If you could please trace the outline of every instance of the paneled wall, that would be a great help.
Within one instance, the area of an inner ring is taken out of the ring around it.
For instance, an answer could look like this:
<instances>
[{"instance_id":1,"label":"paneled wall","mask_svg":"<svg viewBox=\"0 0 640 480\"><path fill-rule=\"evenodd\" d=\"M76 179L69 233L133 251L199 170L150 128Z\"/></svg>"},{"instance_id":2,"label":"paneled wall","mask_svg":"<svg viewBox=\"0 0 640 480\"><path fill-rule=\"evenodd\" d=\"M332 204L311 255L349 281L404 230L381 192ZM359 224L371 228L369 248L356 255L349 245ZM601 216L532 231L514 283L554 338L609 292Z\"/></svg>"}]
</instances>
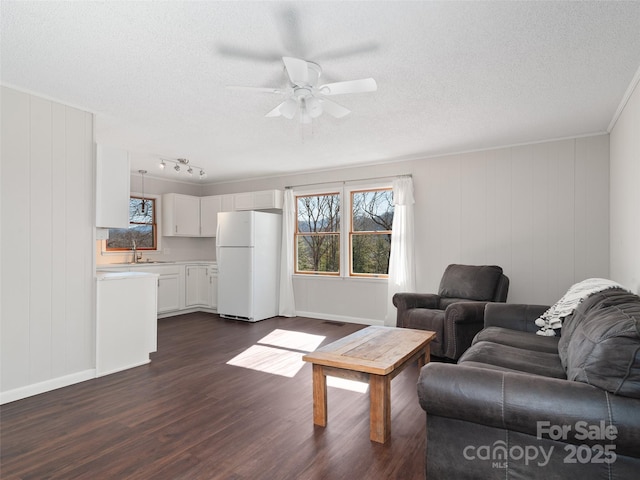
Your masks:
<instances>
[{"instance_id":1,"label":"paneled wall","mask_svg":"<svg viewBox=\"0 0 640 480\"><path fill-rule=\"evenodd\" d=\"M1 345L1 367L0 390L4 402L92 377L95 362L94 345L93 215L94 205L93 118L91 114L2 86L1 215L1 305L0 309Z\"/></svg>"},{"instance_id":2,"label":"paneled wall","mask_svg":"<svg viewBox=\"0 0 640 480\"><path fill-rule=\"evenodd\" d=\"M640 294L640 130L640 83L639 81L611 133L611 278L625 286Z\"/></svg>"},{"instance_id":3,"label":"paneled wall","mask_svg":"<svg viewBox=\"0 0 640 480\"><path fill-rule=\"evenodd\" d=\"M208 186L203 194L220 194L323 182L348 181L379 176L390 176L410 173L413 177L415 192L417 286L419 291L436 292L444 268L450 263L499 264L511 280L508 302L549 304L554 302L574 283L585 278L597 276L607 277L609 273L609 136L601 135L566 140L373 166L320 172ZM384 299L385 283L371 280L301 277L293 279L298 312L320 318L382 323L385 315Z\"/></svg>"}]
</instances>

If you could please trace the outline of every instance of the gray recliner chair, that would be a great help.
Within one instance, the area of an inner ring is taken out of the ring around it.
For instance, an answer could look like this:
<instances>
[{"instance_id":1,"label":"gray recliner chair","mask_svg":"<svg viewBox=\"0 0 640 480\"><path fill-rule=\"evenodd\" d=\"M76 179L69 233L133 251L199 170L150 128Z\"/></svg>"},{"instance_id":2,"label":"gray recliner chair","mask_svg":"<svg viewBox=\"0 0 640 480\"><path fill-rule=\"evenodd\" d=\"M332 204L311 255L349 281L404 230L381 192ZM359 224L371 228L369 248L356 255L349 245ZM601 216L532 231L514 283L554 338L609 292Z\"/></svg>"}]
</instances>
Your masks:
<instances>
[{"instance_id":1,"label":"gray recliner chair","mask_svg":"<svg viewBox=\"0 0 640 480\"><path fill-rule=\"evenodd\" d=\"M501 267L451 264L446 268L440 283L438 294L398 293L394 295L393 302L397 309L397 327L436 331L436 337L431 344L431 355L456 360L469 348L475 335L484 327L484 308L487 302L506 302L509 286L509 278L504 275Z\"/></svg>"}]
</instances>

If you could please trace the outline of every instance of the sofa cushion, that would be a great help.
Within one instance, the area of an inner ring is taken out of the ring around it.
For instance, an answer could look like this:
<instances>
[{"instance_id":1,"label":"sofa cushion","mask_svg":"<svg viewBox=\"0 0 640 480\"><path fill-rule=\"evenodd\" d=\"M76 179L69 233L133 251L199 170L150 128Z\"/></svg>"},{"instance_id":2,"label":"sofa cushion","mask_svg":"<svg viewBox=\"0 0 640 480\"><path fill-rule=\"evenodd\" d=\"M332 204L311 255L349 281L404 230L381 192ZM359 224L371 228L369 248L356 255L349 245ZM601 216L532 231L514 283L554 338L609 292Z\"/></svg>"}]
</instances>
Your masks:
<instances>
[{"instance_id":1,"label":"sofa cushion","mask_svg":"<svg viewBox=\"0 0 640 480\"><path fill-rule=\"evenodd\" d=\"M640 298L636 295L622 291L608 291L599 294L590 307L576 312L576 318L572 318L571 335L566 337L566 329L560 341L563 360L566 364L567 378L593 385L613 393L640 399Z\"/></svg>"},{"instance_id":2,"label":"sofa cushion","mask_svg":"<svg viewBox=\"0 0 640 480\"><path fill-rule=\"evenodd\" d=\"M470 300L487 301L493 300L498 282L503 272L501 267L497 266L488 266L460 265L454 264L447 267L440 282L439 295L445 297L465 298Z\"/></svg>"},{"instance_id":3,"label":"sofa cushion","mask_svg":"<svg viewBox=\"0 0 640 480\"><path fill-rule=\"evenodd\" d=\"M557 354L552 353L529 350L487 341L482 341L476 343L461 356L458 362L460 365L468 361L478 363L483 363L525 373L528 373L550 377L566 379L565 371Z\"/></svg>"},{"instance_id":4,"label":"sofa cushion","mask_svg":"<svg viewBox=\"0 0 640 480\"><path fill-rule=\"evenodd\" d=\"M487 327L478 333L474 339L472 344L483 341L488 341L527 350L557 354L558 352L558 342L561 337L552 337L536 335L526 332L500 327Z\"/></svg>"}]
</instances>

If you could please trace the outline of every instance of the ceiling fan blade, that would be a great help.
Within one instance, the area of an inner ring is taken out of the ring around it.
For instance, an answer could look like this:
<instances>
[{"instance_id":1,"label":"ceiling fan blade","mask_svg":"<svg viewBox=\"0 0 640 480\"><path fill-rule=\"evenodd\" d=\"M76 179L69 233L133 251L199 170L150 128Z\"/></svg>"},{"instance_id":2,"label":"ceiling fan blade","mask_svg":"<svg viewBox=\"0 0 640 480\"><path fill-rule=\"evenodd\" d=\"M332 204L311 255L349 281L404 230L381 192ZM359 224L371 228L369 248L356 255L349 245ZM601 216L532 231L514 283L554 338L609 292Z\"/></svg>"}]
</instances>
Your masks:
<instances>
[{"instance_id":1,"label":"ceiling fan blade","mask_svg":"<svg viewBox=\"0 0 640 480\"><path fill-rule=\"evenodd\" d=\"M265 117L277 117L282 115L281 109L285 102L283 102L277 106L272 110L265 115Z\"/></svg>"},{"instance_id":2,"label":"ceiling fan blade","mask_svg":"<svg viewBox=\"0 0 640 480\"><path fill-rule=\"evenodd\" d=\"M348 56L359 55L370 52L375 51L379 49L379 43L371 41L359 45L355 45L348 47L340 48L316 54L311 57L317 61L324 59L332 59L343 58Z\"/></svg>"},{"instance_id":3,"label":"ceiling fan blade","mask_svg":"<svg viewBox=\"0 0 640 480\"><path fill-rule=\"evenodd\" d=\"M242 58L256 61L271 62L279 61L281 59L281 55L276 52L262 52L245 49L228 45L219 44L216 49L218 53L224 56L231 57Z\"/></svg>"},{"instance_id":4,"label":"ceiling fan blade","mask_svg":"<svg viewBox=\"0 0 640 480\"><path fill-rule=\"evenodd\" d=\"M304 85L308 83L308 69L307 62L301 59L290 57L281 57L285 65L289 78L294 85Z\"/></svg>"},{"instance_id":5,"label":"ceiling fan blade","mask_svg":"<svg viewBox=\"0 0 640 480\"><path fill-rule=\"evenodd\" d=\"M350 110L328 99L321 99L320 101L324 110L329 114L336 118L341 118L349 114Z\"/></svg>"},{"instance_id":6,"label":"ceiling fan blade","mask_svg":"<svg viewBox=\"0 0 640 480\"><path fill-rule=\"evenodd\" d=\"M377 90L377 84L373 78L366 78L357 80L345 81L326 84L319 87L323 95L332 95L356 93L372 92Z\"/></svg>"},{"instance_id":7,"label":"ceiling fan blade","mask_svg":"<svg viewBox=\"0 0 640 480\"><path fill-rule=\"evenodd\" d=\"M236 90L249 90L258 92L281 94L285 92L279 88L273 87L264 87L242 86L226 86L225 89Z\"/></svg>"}]
</instances>

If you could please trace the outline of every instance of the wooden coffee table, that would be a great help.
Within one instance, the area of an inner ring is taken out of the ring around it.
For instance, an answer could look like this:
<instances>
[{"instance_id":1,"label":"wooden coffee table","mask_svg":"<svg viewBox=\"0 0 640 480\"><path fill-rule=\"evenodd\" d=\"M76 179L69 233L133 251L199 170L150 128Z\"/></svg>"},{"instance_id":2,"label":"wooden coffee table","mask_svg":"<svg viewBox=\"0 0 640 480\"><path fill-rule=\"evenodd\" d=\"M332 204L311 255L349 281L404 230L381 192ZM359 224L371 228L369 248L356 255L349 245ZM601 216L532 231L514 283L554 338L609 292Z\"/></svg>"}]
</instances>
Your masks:
<instances>
[{"instance_id":1,"label":"wooden coffee table","mask_svg":"<svg viewBox=\"0 0 640 480\"><path fill-rule=\"evenodd\" d=\"M390 381L413 361L417 359L420 367L430 361L430 343L436 336L435 332L420 330L390 327L370 326L323 347L302 357L306 361L312 363L313 371L313 418L314 424L325 427L327 423L327 396L326 375L366 382L370 385L370 440L384 444L390 436Z\"/></svg>"}]
</instances>

